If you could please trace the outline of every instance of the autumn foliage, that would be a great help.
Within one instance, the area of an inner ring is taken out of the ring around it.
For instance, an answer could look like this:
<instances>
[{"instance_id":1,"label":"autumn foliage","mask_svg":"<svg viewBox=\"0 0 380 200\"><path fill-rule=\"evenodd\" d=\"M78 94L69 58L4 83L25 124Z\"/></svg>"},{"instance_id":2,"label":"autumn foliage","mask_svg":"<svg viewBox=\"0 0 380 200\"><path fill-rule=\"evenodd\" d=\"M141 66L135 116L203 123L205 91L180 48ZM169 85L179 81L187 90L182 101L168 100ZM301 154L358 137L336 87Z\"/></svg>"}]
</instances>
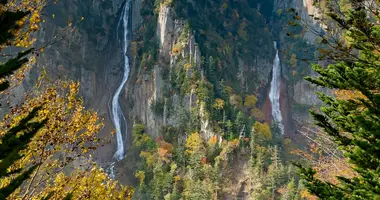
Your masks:
<instances>
[{"instance_id":1,"label":"autumn foliage","mask_svg":"<svg viewBox=\"0 0 380 200\"><path fill-rule=\"evenodd\" d=\"M54 195L63 197L68 194L81 196L76 184L81 181L88 181L91 179L84 179L85 172L78 171L67 177L62 174L63 170L69 170L72 165L78 162L82 159L89 160L83 167L86 165L92 166L92 161L87 154L106 142L106 138L100 140L97 136L99 131L102 127L102 122L95 111L85 110L82 99L78 98L79 87L79 83L68 81L58 81L53 85L43 83L41 78L36 87L42 87L34 93L26 96L23 104L12 109L11 113L7 114L1 123L0 132L0 138L5 138L9 131L20 123L34 108L38 107L39 109L32 119L28 120L36 123L44 121L44 125L39 129L23 151L20 152L22 158L11 165L8 170L15 172L9 176L0 179L0 188L7 186L8 183L18 177L19 171L30 166L36 166L30 179L25 180L26 187L17 189L11 196L12 199L41 197L49 196L54 191ZM108 179L108 175L98 169L93 168L89 176L95 176L104 180ZM112 181L108 180L109 184L113 185L114 189L109 188L97 189L110 192L112 190L116 191L119 188ZM85 191L91 191L94 186L88 187L84 185L79 186ZM26 132L18 132L19 138ZM55 193L63 189L68 192ZM77 192L71 193L70 186ZM128 189L129 194L133 191Z\"/></svg>"}]
</instances>

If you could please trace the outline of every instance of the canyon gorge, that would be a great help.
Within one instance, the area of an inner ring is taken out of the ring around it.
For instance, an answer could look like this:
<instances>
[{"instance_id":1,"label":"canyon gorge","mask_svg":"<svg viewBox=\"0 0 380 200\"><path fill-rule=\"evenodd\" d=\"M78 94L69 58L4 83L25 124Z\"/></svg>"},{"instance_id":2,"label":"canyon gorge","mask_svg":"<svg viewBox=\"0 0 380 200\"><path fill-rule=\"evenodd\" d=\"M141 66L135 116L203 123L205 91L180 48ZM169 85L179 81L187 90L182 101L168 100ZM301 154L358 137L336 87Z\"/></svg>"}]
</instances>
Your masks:
<instances>
[{"instance_id":1,"label":"canyon gorge","mask_svg":"<svg viewBox=\"0 0 380 200\"><path fill-rule=\"evenodd\" d=\"M36 66L32 68L25 81L15 91L20 94L31 89L44 68L50 79L75 80L81 82L80 93L87 107L96 111L104 119L105 125L99 134L101 138L109 137L110 142L99 148L92 155L94 160L114 178L124 184L138 185L134 163L140 152L134 152L135 130L136 125L144 125L144 132L160 145L169 140L176 146L185 146L186 140L196 131L204 141L213 141L221 146L223 142L235 138L241 139L246 146L252 145L244 142L250 135L256 121L272 128L270 139L278 137L282 140L297 140L299 128L311 120L307 110L322 105L315 94L316 91L328 91L314 87L303 79L304 76L313 75L310 62L304 60L314 55L316 35L300 27L289 27L289 9L293 8L312 27L320 31L322 26L311 18L320 14L319 8L313 6L312 0L263 0L227 1L223 4L218 1L167 0L163 1L143 0L61 0L56 3L48 4L44 11L44 19L41 30L36 33L36 46L48 45L37 59ZM225 183L224 199L251 198L248 188L255 188L248 178L249 170L248 156L236 152L236 160L222 173L231 180ZM274 151L281 151L287 147L278 147L280 142L272 142ZM288 32L296 32L297 37L289 39ZM172 158L173 153L163 155ZM209 159L210 155L205 155L203 160ZM264 136L263 143L269 143ZM252 103L248 103L250 99L254 99ZM68 19L72 25L68 26ZM111 136L113 129L115 134Z\"/></svg>"}]
</instances>

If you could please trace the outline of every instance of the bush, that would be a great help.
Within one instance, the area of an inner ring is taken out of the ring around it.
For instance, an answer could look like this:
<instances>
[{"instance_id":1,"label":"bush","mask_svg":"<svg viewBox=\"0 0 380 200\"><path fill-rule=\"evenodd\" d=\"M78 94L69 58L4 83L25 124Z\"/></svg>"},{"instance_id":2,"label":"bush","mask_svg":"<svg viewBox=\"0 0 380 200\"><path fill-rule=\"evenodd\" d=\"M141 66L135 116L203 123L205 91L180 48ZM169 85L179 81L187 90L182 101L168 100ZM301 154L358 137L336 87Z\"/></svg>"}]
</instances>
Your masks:
<instances>
[{"instance_id":1,"label":"bush","mask_svg":"<svg viewBox=\"0 0 380 200\"><path fill-rule=\"evenodd\" d=\"M247 95L244 100L244 106L250 108L254 107L256 104L258 100L256 96L254 95Z\"/></svg>"},{"instance_id":2,"label":"bush","mask_svg":"<svg viewBox=\"0 0 380 200\"><path fill-rule=\"evenodd\" d=\"M141 134L145 133L145 125L143 124L135 124L133 128L133 134Z\"/></svg>"},{"instance_id":3,"label":"bush","mask_svg":"<svg viewBox=\"0 0 380 200\"><path fill-rule=\"evenodd\" d=\"M236 94L235 94L231 96L230 97L230 104L234 106L241 106L242 104L242 97Z\"/></svg>"},{"instance_id":4,"label":"bush","mask_svg":"<svg viewBox=\"0 0 380 200\"><path fill-rule=\"evenodd\" d=\"M262 140L266 140L268 141L272 139L272 135L269 125L265 123L255 122L254 126L253 127L257 134L259 138L264 139Z\"/></svg>"}]
</instances>

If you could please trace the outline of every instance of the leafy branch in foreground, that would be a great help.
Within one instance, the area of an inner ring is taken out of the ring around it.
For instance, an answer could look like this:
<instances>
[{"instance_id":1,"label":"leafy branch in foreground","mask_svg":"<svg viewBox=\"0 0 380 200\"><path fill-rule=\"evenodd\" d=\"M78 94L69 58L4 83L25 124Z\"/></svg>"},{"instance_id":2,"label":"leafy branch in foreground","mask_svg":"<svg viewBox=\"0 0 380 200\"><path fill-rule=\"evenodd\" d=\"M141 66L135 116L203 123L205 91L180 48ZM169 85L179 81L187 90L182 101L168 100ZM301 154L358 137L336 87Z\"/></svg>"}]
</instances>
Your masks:
<instances>
[{"instance_id":1,"label":"leafy branch in foreground","mask_svg":"<svg viewBox=\"0 0 380 200\"><path fill-rule=\"evenodd\" d=\"M28 144L38 131L46 123L46 119L40 122L30 122L35 116L38 111L42 107L36 107L24 118L20 122L19 124L12 128L1 138L0 151L0 179L13 174L21 172L23 170L20 168L13 171L6 171L10 166L18 160L22 158L20 152L27 148ZM16 176L8 185L0 189L0 199L4 199L10 195L14 191L22 184L24 180L28 178L37 166L32 164L28 169L23 171L20 175ZM26 132L18 137L16 136L20 132Z\"/></svg>"},{"instance_id":2,"label":"leafy branch in foreground","mask_svg":"<svg viewBox=\"0 0 380 200\"><path fill-rule=\"evenodd\" d=\"M380 56L378 52L380 41L380 27L376 22L379 18L379 7L378 2L372 2L378 6L367 6L368 2L359 0L349 0L349 7L343 12L339 11L339 6L330 6L328 14L337 27L341 29L346 42L337 50L347 49L346 55L355 54L355 59L343 56L340 60L336 59L334 64L330 64L327 68L314 64L313 69L320 75L315 78L306 76L306 80L316 85L336 90L352 91L353 94L360 94L353 98L344 99L327 95L322 93L318 93L319 98L326 104L318 112L312 111L311 113L316 122L333 140L343 152L357 175L349 178L338 177L339 183L335 185L321 180L315 177L315 170L300 168L301 177L307 181L306 185L310 192L323 199L380 199L380 173L379 169L380 163L380 119L380 75L379 64Z\"/></svg>"},{"instance_id":3,"label":"leafy branch in foreground","mask_svg":"<svg viewBox=\"0 0 380 200\"><path fill-rule=\"evenodd\" d=\"M39 82L40 87L45 86L46 88L39 92L38 90L33 94L28 96L22 106L16 106L10 114L6 115L4 120L1 124L0 131L0 138L2 141L4 154L11 155L6 151L11 151L14 147L8 145L12 143L4 139L11 138L30 138L26 141L17 143L16 149L23 146L23 148L15 158L23 158L6 163L6 160L2 160L2 169L12 172L8 174L0 179L0 190L9 191L5 188L13 188L6 194L12 199L21 199L32 198L36 196L44 197L49 196L45 191L54 191L59 189L62 185L51 184L52 182L56 183L58 177L63 176L62 172L74 172L66 178L66 189L72 184L80 180L81 176L73 176L77 173L85 173L80 171L85 169L88 165L92 166L92 160L88 153L105 143L107 139L100 139L96 137L103 124L96 112L84 109L83 100L77 97L79 90L79 83L60 81L55 81L54 86L44 85ZM32 135L28 135L24 136L22 133L9 135L14 130L18 130L18 124L25 124L25 118L32 123L41 124L41 127ZM111 181L106 174L98 169L93 169L97 176L105 176L104 181L110 181L109 183L115 185L113 191L121 191L128 190L129 194L133 191L129 188L125 188ZM77 189L73 186L73 191L67 190L66 194L71 193L75 198ZM90 185L80 186L91 192ZM23 171L28 171L27 177L22 175ZM30 111L33 111L33 118L29 117ZM88 159L90 163L82 162ZM24 187L18 187L22 183ZM19 179L20 173L23 178ZM12 185L12 182L18 183ZM106 187L111 190L112 187Z\"/></svg>"}]
</instances>

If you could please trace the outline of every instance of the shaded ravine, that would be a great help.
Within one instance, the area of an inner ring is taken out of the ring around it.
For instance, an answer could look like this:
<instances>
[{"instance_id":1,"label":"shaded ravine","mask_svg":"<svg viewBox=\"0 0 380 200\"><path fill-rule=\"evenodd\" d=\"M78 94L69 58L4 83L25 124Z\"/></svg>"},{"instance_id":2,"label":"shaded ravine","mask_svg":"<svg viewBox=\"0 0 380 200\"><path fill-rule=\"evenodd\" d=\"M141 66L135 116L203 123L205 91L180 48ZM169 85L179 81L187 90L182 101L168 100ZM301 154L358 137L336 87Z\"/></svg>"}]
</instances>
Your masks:
<instances>
[{"instance_id":1,"label":"shaded ravine","mask_svg":"<svg viewBox=\"0 0 380 200\"><path fill-rule=\"evenodd\" d=\"M119 21L117 27L117 33L122 32L123 34L121 38L117 37L120 41L122 47L122 51L124 58L123 78L114 95L112 99L111 116L114 125L116 130L117 147L117 151L115 152L114 157L117 161L123 159L125 153L124 142L123 137L127 137L127 123L124 115L121 108L119 101L120 94L129 77L130 69L129 63L129 59L127 55L128 48L129 30L129 16L131 4L131 0L127 0L125 4ZM118 30L122 27L122 31Z\"/></svg>"},{"instance_id":2,"label":"shaded ravine","mask_svg":"<svg viewBox=\"0 0 380 200\"><path fill-rule=\"evenodd\" d=\"M277 125L281 132L281 134L284 134L284 126L282 120L282 116L280 104L281 83L281 67L280 63L279 52L277 48L277 43L275 40L274 45L275 50L276 48L276 55L274 59L273 66L272 77L270 90L269 94L269 98L271 103L271 111L272 117L274 121Z\"/></svg>"}]
</instances>

